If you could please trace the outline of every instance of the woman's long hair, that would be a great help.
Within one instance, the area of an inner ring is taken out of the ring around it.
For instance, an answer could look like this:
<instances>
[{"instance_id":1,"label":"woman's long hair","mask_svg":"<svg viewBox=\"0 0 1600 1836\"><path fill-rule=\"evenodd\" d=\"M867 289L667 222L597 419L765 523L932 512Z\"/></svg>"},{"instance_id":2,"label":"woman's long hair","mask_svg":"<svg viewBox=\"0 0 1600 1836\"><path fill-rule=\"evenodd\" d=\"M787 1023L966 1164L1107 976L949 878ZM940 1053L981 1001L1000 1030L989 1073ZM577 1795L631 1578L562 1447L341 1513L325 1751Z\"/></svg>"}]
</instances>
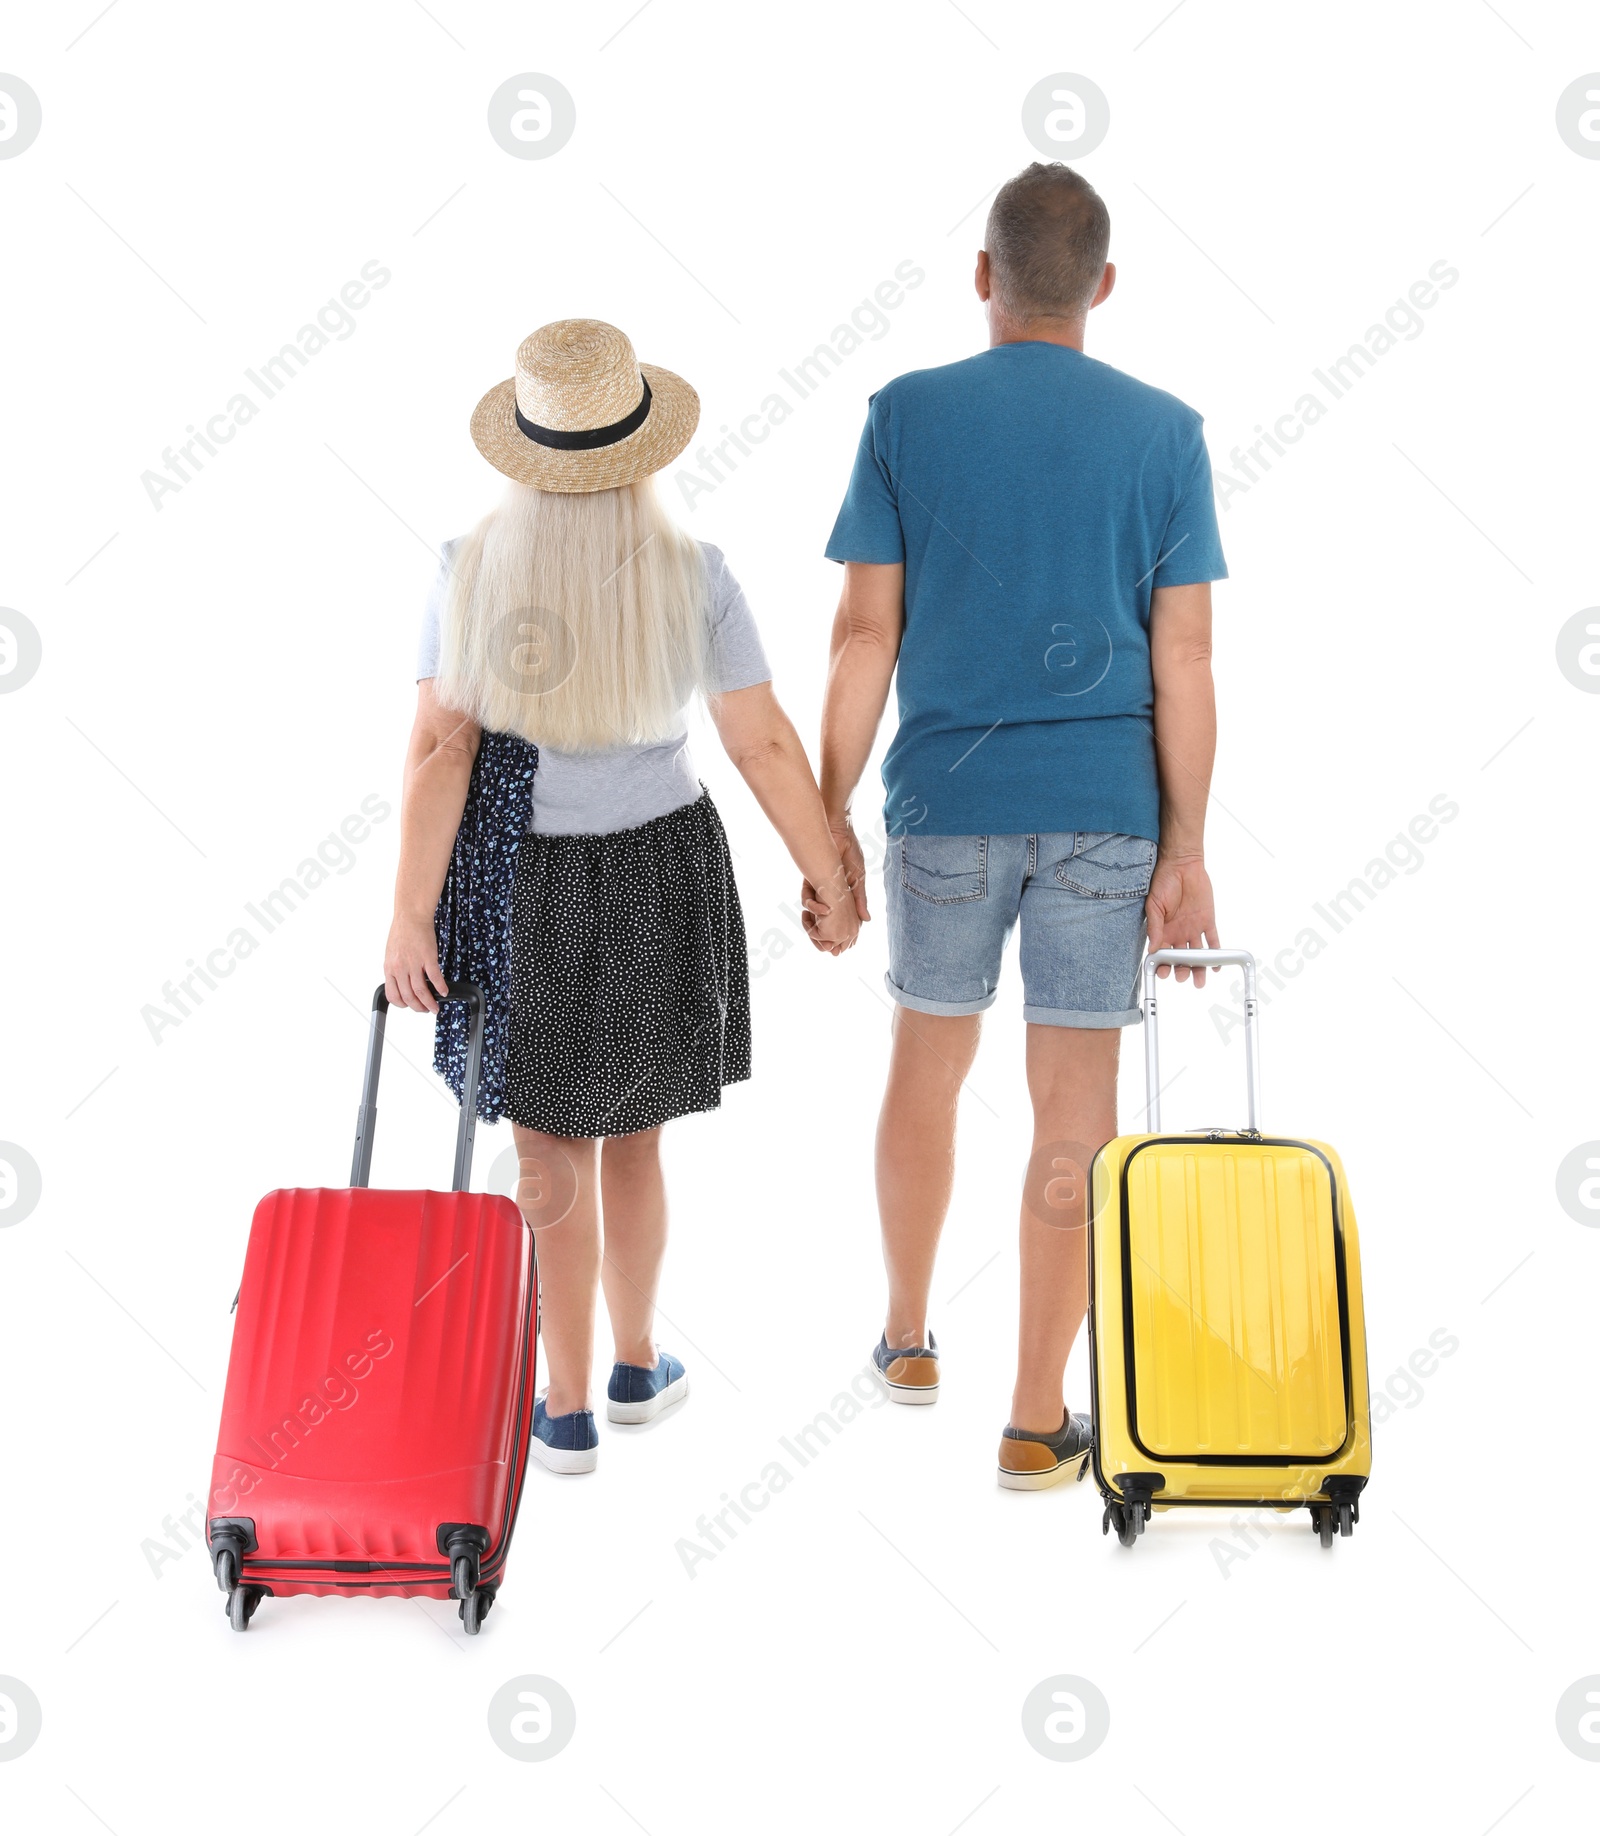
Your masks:
<instances>
[{"instance_id":1,"label":"woman's long hair","mask_svg":"<svg viewBox=\"0 0 1600 1836\"><path fill-rule=\"evenodd\" d=\"M699 543L672 523L648 479L614 489L587 493L551 493L520 484L455 547L435 692L442 704L471 716L490 731L509 731L559 750L593 751L635 742L670 739L682 730L683 705L704 681L707 635L705 568Z\"/></svg>"}]
</instances>

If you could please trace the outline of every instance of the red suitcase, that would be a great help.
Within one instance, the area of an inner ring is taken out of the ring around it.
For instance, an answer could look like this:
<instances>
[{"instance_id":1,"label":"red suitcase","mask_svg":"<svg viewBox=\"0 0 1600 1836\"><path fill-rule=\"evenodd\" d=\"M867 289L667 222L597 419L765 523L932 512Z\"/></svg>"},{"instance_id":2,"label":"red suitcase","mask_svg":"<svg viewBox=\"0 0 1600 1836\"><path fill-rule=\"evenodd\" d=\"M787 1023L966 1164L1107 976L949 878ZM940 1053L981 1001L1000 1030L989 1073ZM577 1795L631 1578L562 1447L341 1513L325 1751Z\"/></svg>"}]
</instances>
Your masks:
<instances>
[{"instance_id":1,"label":"red suitcase","mask_svg":"<svg viewBox=\"0 0 1600 1836\"><path fill-rule=\"evenodd\" d=\"M502 1579L528 1458L536 1371L537 1291L531 1232L510 1198L468 1191L483 1037L482 998L476 986L459 982L447 996L468 1003L470 1043L451 1192L368 1190L387 999L376 990L350 1189L290 1189L267 1194L254 1214L240 1291L210 1495L208 1541L232 1626L243 1631L264 1595L420 1596L458 1599L466 1633L476 1634Z\"/></svg>"}]
</instances>

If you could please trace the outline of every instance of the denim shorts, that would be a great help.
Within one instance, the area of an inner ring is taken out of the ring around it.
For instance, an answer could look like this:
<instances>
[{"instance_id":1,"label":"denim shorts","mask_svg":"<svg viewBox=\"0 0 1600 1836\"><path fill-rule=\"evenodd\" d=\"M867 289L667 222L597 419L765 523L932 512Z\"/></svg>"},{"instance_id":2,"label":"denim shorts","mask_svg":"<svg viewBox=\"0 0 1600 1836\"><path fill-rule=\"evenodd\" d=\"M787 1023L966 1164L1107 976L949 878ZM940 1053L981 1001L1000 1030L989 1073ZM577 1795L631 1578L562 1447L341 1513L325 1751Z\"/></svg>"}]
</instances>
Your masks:
<instances>
[{"instance_id":1,"label":"denim shorts","mask_svg":"<svg viewBox=\"0 0 1600 1836\"><path fill-rule=\"evenodd\" d=\"M1144 906L1156 857L1155 841L1125 834L1075 832L1033 835L948 836L910 833L892 840L885 865L889 960L886 987L896 1003L916 1011L950 1016L983 1012L996 1000L1002 957L1011 928L1020 920L1020 953L1026 1022L1082 1028L1115 1028L1139 1021L1137 983L1146 937Z\"/></svg>"}]
</instances>

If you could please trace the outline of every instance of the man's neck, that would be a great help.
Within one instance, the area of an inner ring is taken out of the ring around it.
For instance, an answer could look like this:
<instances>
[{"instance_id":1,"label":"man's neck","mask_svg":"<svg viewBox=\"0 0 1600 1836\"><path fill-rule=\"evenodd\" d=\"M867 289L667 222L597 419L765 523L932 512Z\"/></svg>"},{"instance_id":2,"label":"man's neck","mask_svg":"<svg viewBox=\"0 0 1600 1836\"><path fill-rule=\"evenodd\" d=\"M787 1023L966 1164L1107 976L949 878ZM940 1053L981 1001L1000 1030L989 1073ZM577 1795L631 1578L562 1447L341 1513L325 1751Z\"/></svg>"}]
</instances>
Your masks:
<instances>
[{"instance_id":1,"label":"man's neck","mask_svg":"<svg viewBox=\"0 0 1600 1836\"><path fill-rule=\"evenodd\" d=\"M1072 319L1045 317L1022 321L1011 319L991 310L989 316L990 348L1017 342L1045 342L1083 351L1086 321L1084 317Z\"/></svg>"}]
</instances>

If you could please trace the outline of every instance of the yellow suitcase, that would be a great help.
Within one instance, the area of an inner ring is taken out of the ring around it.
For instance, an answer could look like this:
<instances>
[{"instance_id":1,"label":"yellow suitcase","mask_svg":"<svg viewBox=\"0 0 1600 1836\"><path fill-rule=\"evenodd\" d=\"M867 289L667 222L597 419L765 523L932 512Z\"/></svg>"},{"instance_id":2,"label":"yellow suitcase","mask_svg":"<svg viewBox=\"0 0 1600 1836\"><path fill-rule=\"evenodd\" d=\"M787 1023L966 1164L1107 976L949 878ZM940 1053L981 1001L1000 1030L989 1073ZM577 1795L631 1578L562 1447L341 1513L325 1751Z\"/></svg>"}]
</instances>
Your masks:
<instances>
[{"instance_id":1,"label":"yellow suitcase","mask_svg":"<svg viewBox=\"0 0 1600 1836\"><path fill-rule=\"evenodd\" d=\"M1322 1142L1262 1135L1257 1120L1259 1074L1255 964L1248 951L1159 949L1145 961L1143 995L1148 1133L1114 1138L1094 1158L1091 1181L1089 1324L1095 1476L1105 1503L1103 1526L1132 1548L1155 1510L1177 1505L1309 1509L1324 1548L1353 1531L1370 1468L1368 1384L1356 1221L1343 1169L1334 1150ZM1164 1134L1160 1129L1155 970L1163 963L1243 968L1246 994L1247 1124L1243 1129Z\"/></svg>"}]
</instances>

